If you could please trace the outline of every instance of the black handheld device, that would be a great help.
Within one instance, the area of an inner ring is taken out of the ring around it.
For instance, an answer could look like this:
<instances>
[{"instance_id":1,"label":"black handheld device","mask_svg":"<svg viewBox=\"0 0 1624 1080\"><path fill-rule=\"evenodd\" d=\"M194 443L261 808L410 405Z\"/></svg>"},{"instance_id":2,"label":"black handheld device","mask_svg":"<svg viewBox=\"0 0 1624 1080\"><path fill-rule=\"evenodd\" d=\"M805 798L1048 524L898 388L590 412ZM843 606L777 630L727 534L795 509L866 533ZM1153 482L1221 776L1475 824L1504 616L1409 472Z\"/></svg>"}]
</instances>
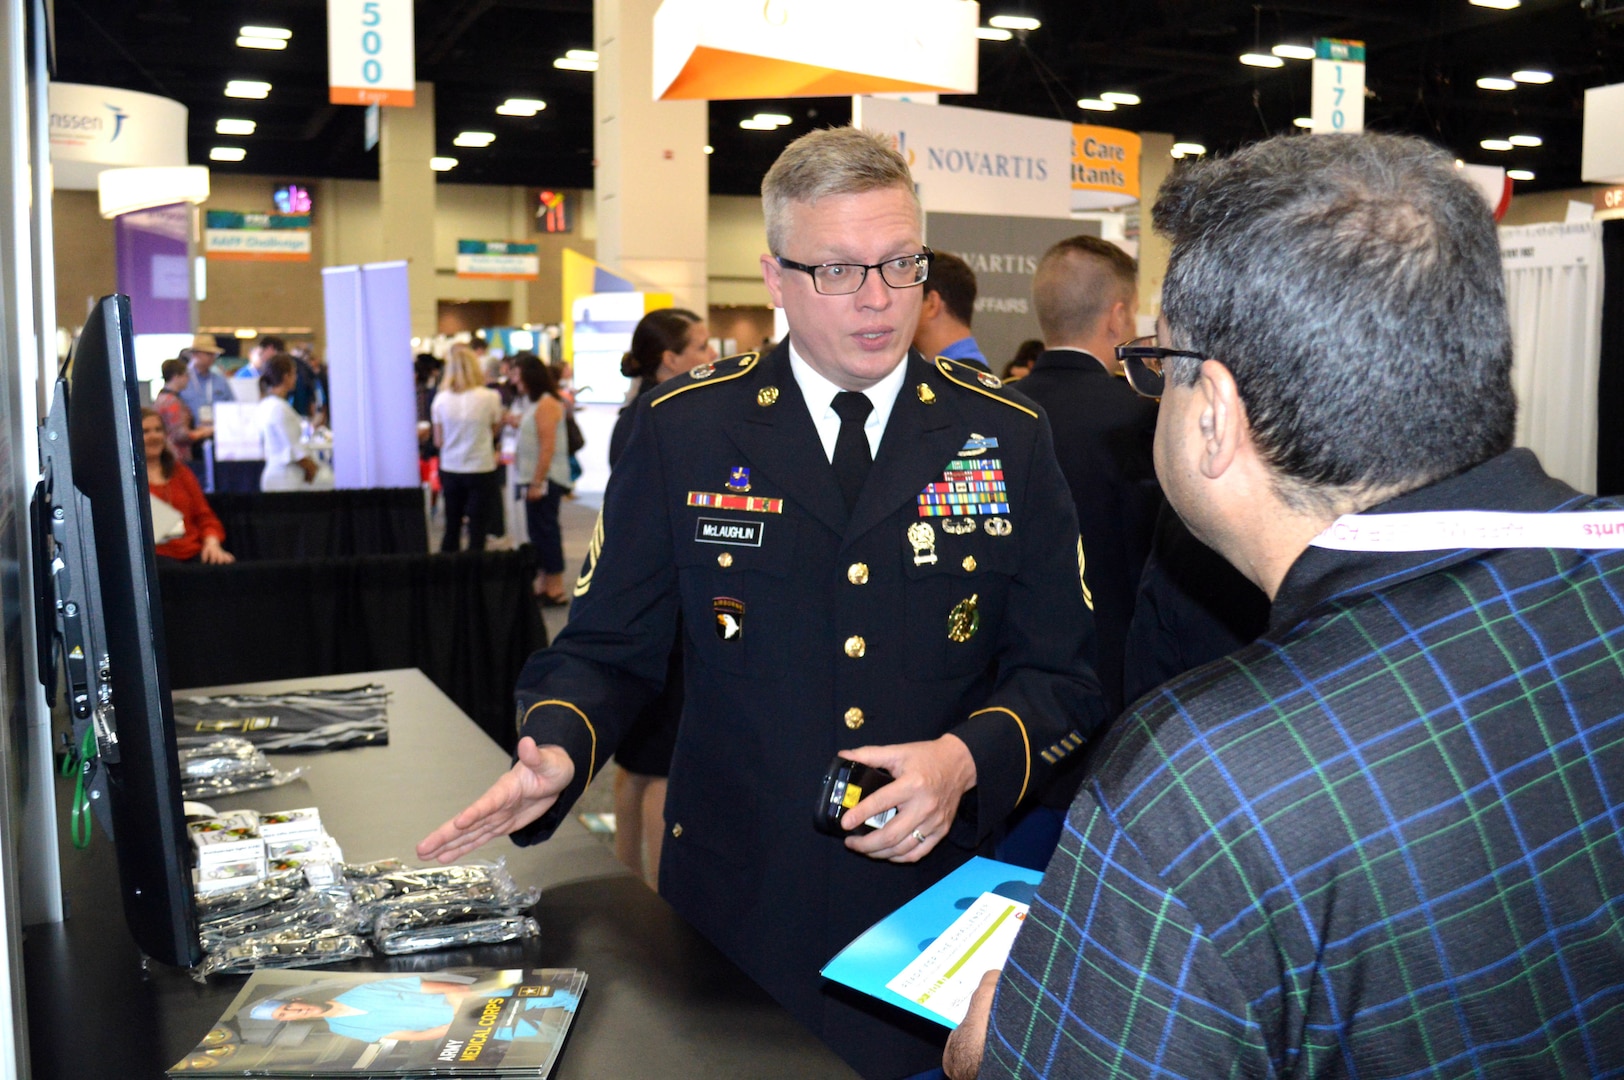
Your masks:
<instances>
[{"instance_id":1,"label":"black handheld device","mask_svg":"<svg viewBox=\"0 0 1624 1080\"><path fill-rule=\"evenodd\" d=\"M848 833L839 823L842 815L875 790L893 781L894 777L886 770L836 756L829 765L823 778L813 826L819 831L829 835L842 836ZM885 825L897 812L895 806L866 820L850 832L860 834L871 832Z\"/></svg>"}]
</instances>

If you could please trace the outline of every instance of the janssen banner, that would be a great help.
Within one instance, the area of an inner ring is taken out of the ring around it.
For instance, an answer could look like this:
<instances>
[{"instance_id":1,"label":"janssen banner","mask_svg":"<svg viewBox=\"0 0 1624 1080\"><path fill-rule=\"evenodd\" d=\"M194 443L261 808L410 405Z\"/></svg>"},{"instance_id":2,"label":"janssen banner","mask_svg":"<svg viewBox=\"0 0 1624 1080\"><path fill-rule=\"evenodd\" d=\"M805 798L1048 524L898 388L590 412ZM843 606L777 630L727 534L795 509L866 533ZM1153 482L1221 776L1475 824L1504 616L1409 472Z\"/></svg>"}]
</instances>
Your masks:
<instances>
[{"instance_id":1,"label":"janssen banner","mask_svg":"<svg viewBox=\"0 0 1624 1080\"><path fill-rule=\"evenodd\" d=\"M83 84L51 82L48 89L49 139L54 188L96 191L98 174L109 167L187 166L187 108L176 101L141 92Z\"/></svg>"},{"instance_id":2,"label":"janssen banner","mask_svg":"<svg viewBox=\"0 0 1624 1080\"><path fill-rule=\"evenodd\" d=\"M854 100L853 125L888 136L910 164L922 204L927 211L1046 218L1067 218L1071 212L1073 126L1068 122L951 106L927 105L862 96Z\"/></svg>"}]
</instances>

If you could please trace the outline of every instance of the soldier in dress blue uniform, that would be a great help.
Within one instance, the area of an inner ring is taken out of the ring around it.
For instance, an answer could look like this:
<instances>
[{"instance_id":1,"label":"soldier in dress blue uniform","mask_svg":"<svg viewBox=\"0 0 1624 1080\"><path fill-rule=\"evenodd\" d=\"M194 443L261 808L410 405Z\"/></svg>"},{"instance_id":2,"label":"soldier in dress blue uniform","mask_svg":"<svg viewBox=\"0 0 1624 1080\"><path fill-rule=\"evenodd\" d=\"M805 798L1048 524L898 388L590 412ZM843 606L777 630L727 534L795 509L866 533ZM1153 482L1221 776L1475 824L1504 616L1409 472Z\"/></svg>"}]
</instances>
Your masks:
<instances>
[{"instance_id":1,"label":"soldier in dress blue uniform","mask_svg":"<svg viewBox=\"0 0 1624 1080\"><path fill-rule=\"evenodd\" d=\"M1105 712L1092 670L1093 626L1082 588L1077 520L1040 411L989 374L947 358L928 362L910 349L930 259L907 166L887 143L851 128L814 132L788 147L762 185L771 254L761 260L768 290L789 319L790 337L770 355L747 354L700 367L645 396L611 482L564 632L528 662L519 682L519 760L483 797L422 842L420 856L450 860L503 833L525 844L548 837L661 683L680 612L687 697L670 776L660 891L678 911L866 1077L904 1077L938 1064L943 1030L822 980L817 971L857 934L995 841L1012 811L1036 800L1055 766L1082 746ZM883 828L838 839L813 830L819 780L837 752L895 775L844 815L847 830L894 808Z\"/></svg>"}]
</instances>

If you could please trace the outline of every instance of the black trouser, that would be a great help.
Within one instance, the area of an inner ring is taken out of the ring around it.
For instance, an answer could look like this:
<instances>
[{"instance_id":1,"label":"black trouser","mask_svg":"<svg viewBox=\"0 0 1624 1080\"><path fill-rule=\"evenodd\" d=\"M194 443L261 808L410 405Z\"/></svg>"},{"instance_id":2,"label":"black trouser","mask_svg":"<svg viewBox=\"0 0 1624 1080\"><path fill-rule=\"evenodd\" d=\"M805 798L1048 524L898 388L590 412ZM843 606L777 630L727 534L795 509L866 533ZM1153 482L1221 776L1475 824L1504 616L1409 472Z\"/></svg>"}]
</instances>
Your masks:
<instances>
[{"instance_id":1,"label":"black trouser","mask_svg":"<svg viewBox=\"0 0 1624 1080\"><path fill-rule=\"evenodd\" d=\"M441 552L455 552L459 550L459 544L464 518L469 522L469 550L483 550L485 543L485 524L488 519L490 505L496 500L495 471L479 473L458 473L441 470L440 476L445 512L445 529Z\"/></svg>"}]
</instances>

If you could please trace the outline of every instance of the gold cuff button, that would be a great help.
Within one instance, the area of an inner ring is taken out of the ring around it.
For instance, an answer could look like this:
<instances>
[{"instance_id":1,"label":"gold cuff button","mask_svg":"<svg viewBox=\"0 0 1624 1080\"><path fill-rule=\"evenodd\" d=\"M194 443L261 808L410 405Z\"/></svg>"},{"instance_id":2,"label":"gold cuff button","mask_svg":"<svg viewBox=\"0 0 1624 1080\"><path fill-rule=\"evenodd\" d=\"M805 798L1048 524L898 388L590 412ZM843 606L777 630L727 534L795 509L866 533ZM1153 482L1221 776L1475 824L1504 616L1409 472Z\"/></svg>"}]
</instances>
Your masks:
<instances>
[{"instance_id":1,"label":"gold cuff button","mask_svg":"<svg viewBox=\"0 0 1624 1080\"><path fill-rule=\"evenodd\" d=\"M847 576L849 582L855 585L862 585L868 582L870 573L868 565L862 562L855 562L848 567Z\"/></svg>"},{"instance_id":2,"label":"gold cuff button","mask_svg":"<svg viewBox=\"0 0 1624 1080\"><path fill-rule=\"evenodd\" d=\"M973 572L976 568L977 564L976 559L972 556L966 556L962 562L963 569L967 572Z\"/></svg>"},{"instance_id":3,"label":"gold cuff button","mask_svg":"<svg viewBox=\"0 0 1624 1080\"><path fill-rule=\"evenodd\" d=\"M866 652L866 643L863 637L856 635L847 638L844 644L844 651L847 656L853 658L862 658Z\"/></svg>"},{"instance_id":4,"label":"gold cuff button","mask_svg":"<svg viewBox=\"0 0 1624 1080\"><path fill-rule=\"evenodd\" d=\"M671 833L674 838L680 838L683 832L683 828L680 823L672 825Z\"/></svg>"},{"instance_id":5,"label":"gold cuff button","mask_svg":"<svg viewBox=\"0 0 1624 1080\"><path fill-rule=\"evenodd\" d=\"M854 731L860 728L865 721L864 714L860 708L853 707L846 710L844 717L844 721L847 728Z\"/></svg>"},{"instance_id":6,"label":"gold cuff button","mask_svg":"<svg viewBox=\"0 0 1624 1080\"><path fill-rule=\"evenodd\" d=\"M725 551L718 554L717 559L718 565L723 568L729 568L733 563L733 555L729 552Z\"/></svg>"}]
</instances>

